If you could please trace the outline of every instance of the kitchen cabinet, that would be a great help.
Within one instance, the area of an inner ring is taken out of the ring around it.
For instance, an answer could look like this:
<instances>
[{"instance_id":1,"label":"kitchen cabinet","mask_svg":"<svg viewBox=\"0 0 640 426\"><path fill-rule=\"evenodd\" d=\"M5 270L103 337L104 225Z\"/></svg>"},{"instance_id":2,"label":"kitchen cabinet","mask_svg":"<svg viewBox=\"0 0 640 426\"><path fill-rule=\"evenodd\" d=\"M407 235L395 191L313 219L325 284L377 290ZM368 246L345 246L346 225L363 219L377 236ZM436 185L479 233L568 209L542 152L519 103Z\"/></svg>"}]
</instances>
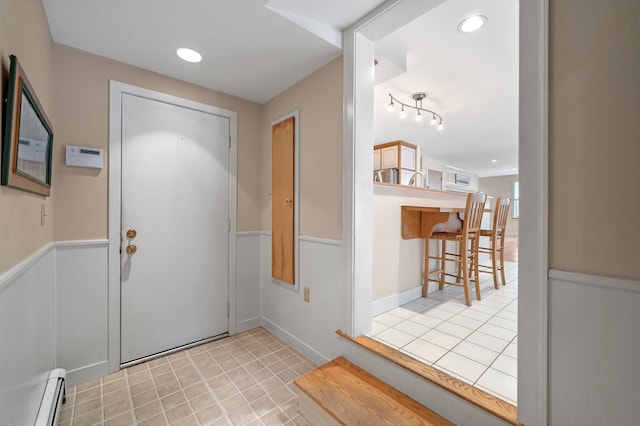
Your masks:
<instances>
[{"instance_id":1,"label":"kitchen cabinet","mask_svg":"<svg viewBox=\"0 0 640 426\"><path fill-rule=\"evenodd\" d=\"M374 170L389 169L397 169L398 179L400 184L407 185L412 175L417 169L417 146L404 141L399 140L374 146Z\"/></svg>"}]
</instances>

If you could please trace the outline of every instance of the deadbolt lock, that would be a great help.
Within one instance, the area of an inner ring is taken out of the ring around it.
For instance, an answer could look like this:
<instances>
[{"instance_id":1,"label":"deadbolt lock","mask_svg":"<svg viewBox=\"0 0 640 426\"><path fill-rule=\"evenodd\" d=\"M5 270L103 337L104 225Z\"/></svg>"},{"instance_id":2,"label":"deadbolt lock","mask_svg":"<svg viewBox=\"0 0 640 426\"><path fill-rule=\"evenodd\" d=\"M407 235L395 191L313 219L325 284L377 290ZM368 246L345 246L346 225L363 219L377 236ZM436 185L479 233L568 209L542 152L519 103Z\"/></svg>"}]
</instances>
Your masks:
<instances>
[{"instance_id":1,"label":"deadbolt lock","mask_svg":"<svg viewBox=\"0 0 640 426\"><path fill-rule=\"evenodd\" d=\"M127 238L131 239L135 238L137 234L136 230L132 229L128 229L126 233Z\"/></svg>"},{"instance_id":2,"label":"deadbolt lock","mask_svg":"<svg viewBox=\"0 0 640 426\"><path fill-rule=\"evenodd\" d=\"M134 245L128 245L126 248L126 253L128 254L132 254L136 253L137 249L138 248Z\"/></svg>"}]
</instances>

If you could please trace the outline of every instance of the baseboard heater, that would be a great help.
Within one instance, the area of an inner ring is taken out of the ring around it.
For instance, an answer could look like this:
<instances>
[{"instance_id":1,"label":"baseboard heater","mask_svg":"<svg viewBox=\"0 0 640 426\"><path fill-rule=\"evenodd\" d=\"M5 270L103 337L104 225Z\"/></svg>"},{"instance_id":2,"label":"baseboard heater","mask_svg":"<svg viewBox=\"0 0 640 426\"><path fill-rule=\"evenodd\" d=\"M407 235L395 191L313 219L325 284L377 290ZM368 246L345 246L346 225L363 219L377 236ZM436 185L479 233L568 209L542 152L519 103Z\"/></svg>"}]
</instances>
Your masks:
<instances>
[{"instance_id":1,"label":"baseboard heater","mask_svg":"<svg viewBox=\"0 0 640 426\"><path fill-rule=\"evenodd\" d=\"M35 426L46 426L57 425L60 412L62 409L62 404L66 401L65 384L66 371L63 369L55 369L50 372L45 389L44 395L42 400L36 420Z\"/></svg>"}]
</instances>

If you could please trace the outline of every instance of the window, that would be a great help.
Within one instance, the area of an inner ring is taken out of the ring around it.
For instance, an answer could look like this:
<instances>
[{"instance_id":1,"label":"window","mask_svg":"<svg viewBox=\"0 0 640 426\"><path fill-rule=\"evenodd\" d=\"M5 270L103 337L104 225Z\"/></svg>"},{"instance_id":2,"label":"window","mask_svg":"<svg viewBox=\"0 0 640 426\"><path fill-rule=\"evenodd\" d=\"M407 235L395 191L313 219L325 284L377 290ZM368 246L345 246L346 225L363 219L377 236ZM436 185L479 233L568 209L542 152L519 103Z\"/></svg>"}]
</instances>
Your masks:
<instances>
[{"instance_id":1,"label":"window","mask_svg":"<svg viewBox=\"0 0 640 426\"><path fill-rule=\"evenodd\" d=\"M516 219L519 217L519 181L515 181L514 183L513 198L513 218Z\"/></svg>"}]
</instances>

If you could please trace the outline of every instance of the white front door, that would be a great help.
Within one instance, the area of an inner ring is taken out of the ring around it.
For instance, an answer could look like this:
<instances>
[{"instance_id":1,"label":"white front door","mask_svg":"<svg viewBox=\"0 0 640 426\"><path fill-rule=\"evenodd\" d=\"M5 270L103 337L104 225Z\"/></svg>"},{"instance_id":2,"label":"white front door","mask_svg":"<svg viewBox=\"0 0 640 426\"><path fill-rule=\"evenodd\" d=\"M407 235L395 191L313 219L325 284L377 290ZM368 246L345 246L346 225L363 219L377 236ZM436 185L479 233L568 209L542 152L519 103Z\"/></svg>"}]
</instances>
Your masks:
<instances>
[{"instance_id":1,"label":"white front door","mask_svg":"<svg viewBox=\"0 0 640 426\"><path fill-rule=\"evenodd\" d=\"M121 227L122 243L121 266L121 364L126 363L206 339L228 333L229 271L229 154L230 122L226 117L129 94L122 94L122 174Z\"/></svg>"}]
</instances>

